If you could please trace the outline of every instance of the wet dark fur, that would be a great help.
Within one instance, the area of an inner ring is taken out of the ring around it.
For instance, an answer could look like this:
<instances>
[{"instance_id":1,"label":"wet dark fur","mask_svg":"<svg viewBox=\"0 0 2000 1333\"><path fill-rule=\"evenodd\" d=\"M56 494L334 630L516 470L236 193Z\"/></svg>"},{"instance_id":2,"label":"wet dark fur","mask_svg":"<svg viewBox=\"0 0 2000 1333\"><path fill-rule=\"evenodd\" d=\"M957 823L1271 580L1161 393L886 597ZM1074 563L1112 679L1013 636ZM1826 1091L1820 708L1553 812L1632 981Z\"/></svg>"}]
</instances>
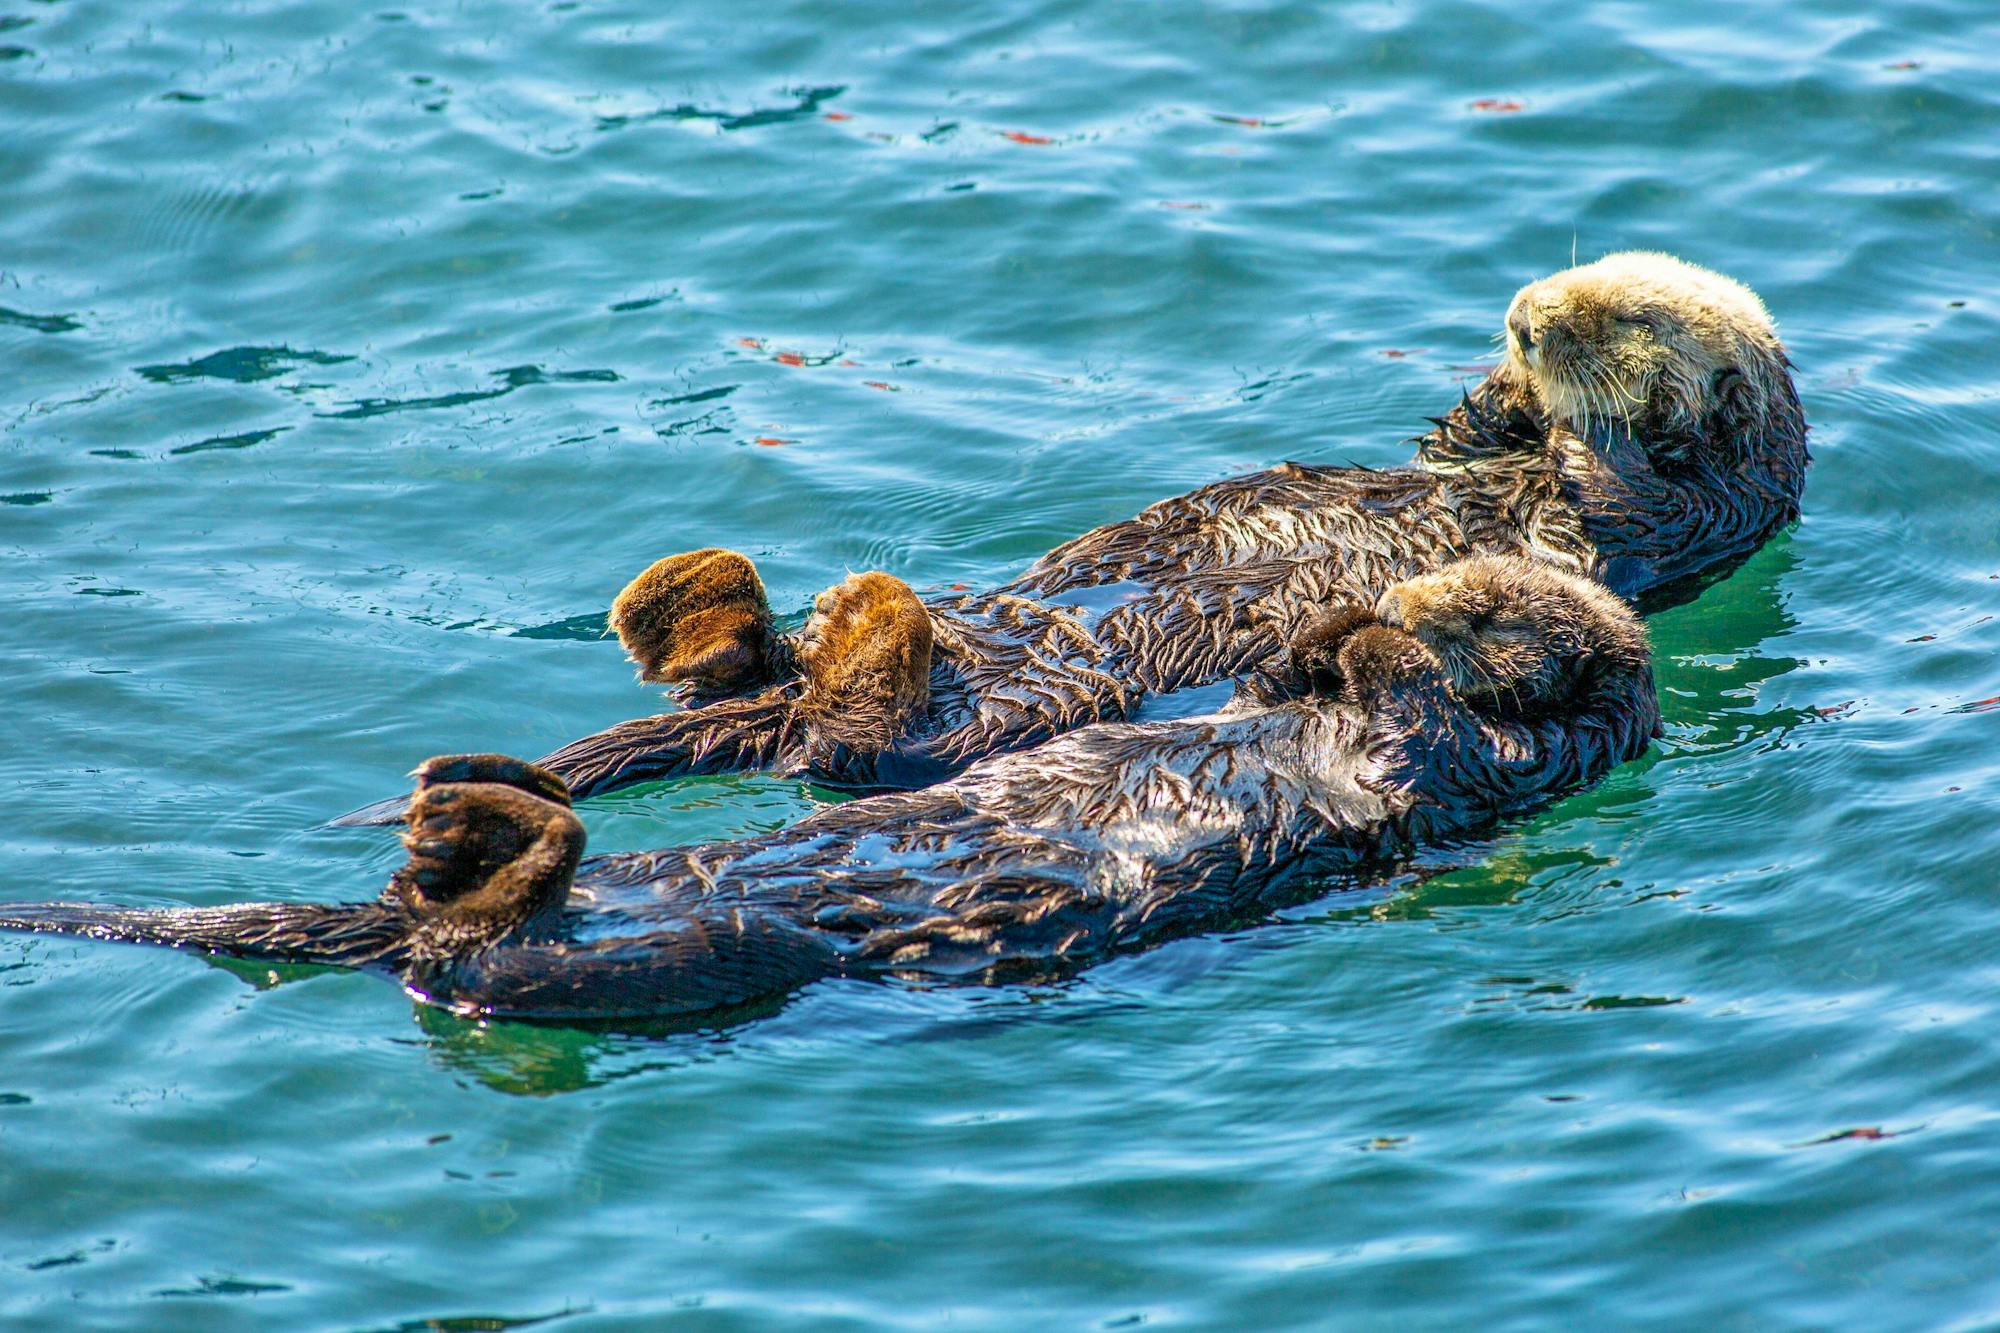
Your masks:
<instances>
[{"instance_id":1,"label":"wet dark fur","mask_svg":"<svg viewBox=\"0 0 2000 1333\"><path fill-rule=\"evenodd\" d=\"M650 779L775 768L860 787L914 787L942 779L987 756L1024 749L1089 722L1127 719L1144 698L1252 673L1308 618L1333 601L1370 605L1393 582L1469 554L1526 552L1594 577L1625 598L1689 586L1693 576L1743 557L1796 515L1807 462L1806 429L1783 349L1749 290L1664 255L1618 255L1529 284L1509 306L1507 360L1417 443L1416 466L1383 470L1287 465L1202 487L1060 546L1000 589L926 600L935 642L927 704L885 745L831 743L816 727L786 641L775 637L758 690L735 689L724 676L688 675L687 709L619 724L541 759L583 797ZM1569 400L1598 391L1609 406L1585 413L1587 438L1542 404L1523 338ZM341 823L392 823L404 807L400 797L350 814ZM643 662L659 651L642 636L626 638ZM1589 373L1581 351L1596 342L1602 375Z\"/></svg>"},{"instance_id":2,"label":"wet dark fur","mask_svg":"<svg viewBox=\"0 0 2000 1333\"><path fill-rule=\"evenodd\" d=\"M1450 647L1444 597L1317 615L1222 714L1173 722L1089 725L1029 752L992 759L939 786L841 804L785 830L743 840L574 860L582 838L556 781L517 762L487 755L434 760L423 769L406 839L413 858L376 902L334 907L269 904L147 912L56 904L5 909L0 927L157 943L257 958L369 967L396 975L419 998L467 1012L562 1017L669 1015L723 1009L831 976L921 976L970 981L1053 975L1117 952L1260 914L1312 891L1326 876L1383 868L1419 845L1465 835L1593 779L1643 750L1659 720L1642 634L1628 611L1600 592L1518 561L1464 565L1470 597L1494 610L1481 635L1512 605L1549 631L1554 670L1523 662L1515 689L1496 696Z\"/></svg>"},{"instance_id":3,"label":"wet dark fur","mask_svg":"<svg viewBox=\"0 0 2000 1333\"><path fill-rule=\"evenodd\" d=\"M649 780L693 774L799 766L856 786L914 786L941 779L986 756L1027 748L1085 723L1126 718L1143 697L1251 673L1316 608L1336 599L1368 603L1399 578L1477 551L1530 551L1596 577L1632 598L1746 554L1795 516L1807 459L1804 426L1787 382L1783 414L1761 421L1716 420L1705 437L1670 442L1677 457L1656 465L1645 444L1612 427L1590 443L1561 430L1544 435L1529 411L1496 376L1418 442L1418 466L1384 471L1288 465L1201 488L1059 547L1011 583L989 592L926 599L936 638L927 710L914 730L886 749L815 751L797 708L804 684L792 680L747 697L697 696L694 708L625 723L570 744L541 761L582 797ZM402 810L400 798L349 816L351 822L389 822Z\"/></svg>"}]
</instances>

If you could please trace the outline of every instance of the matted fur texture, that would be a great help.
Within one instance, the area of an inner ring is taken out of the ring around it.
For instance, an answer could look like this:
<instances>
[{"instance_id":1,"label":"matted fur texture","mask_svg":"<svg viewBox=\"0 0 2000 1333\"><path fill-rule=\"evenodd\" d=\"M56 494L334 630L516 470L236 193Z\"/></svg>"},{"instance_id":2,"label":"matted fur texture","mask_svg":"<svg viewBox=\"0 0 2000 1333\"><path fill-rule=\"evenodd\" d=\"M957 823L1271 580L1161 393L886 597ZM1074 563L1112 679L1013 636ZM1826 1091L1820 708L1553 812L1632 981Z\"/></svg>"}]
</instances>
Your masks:
<instances>
[{"instance_id":1,"label":"matted fur texture","mask_svg":"<svg viewBox=\"0 0 2000 1333\"><path fill-rule=\"evenodd\" d=\"M757 838L575 860L582 832L545 775L496 756L447 757L427 763L405 840L412 858L378 900L338 907L267 904L144 912L59 904L0 908L0 926L178 946L253 958L361 966L390 973L421 999L470 1013L577 1018L699 1014L775 997L818 978L898 976L967 981L1049 976L1177 935L1245 921L1325 888L1328 876L1381 874L1424 845L1477 833L1497 819L1535 807L1641 753L1659 722L1643 633L1629 609L1594 584L1525 559L1472 560L1390 589L1376 608L1320 618L1226 710L1170 723L1088 725L1025 753L1000 756L930 789L859 799Z\"/></svg>"},{"instance_id":2,"label":"matted fur texture","mask_svg":"<svg viewBox=\"0 0 2000 1333\"><path fill-rule=\"evenodd\" d=\"M581 797L663 777L775 768L862 787L914 787L945 778L984 758L1033 746L1086 723L1129 718L1145 698L1253 673L1319 609L1334 601L1370 605L1393 583L1471 554L1526 554L1596 578L1621 596L1636 598L1746 555L1796 515L1807 462L1806 428L1785 354L1761 302L1739 283L1667 256L1630 252L1530 283L1509 303L1506 360L1417 442L1416 466L1383 470L1286 465L1202 487L1065 543L1001 588L925 599L935 641L927 701L885 745L837 745L815 734L790 647L778 642L768 663L774 683L743 693L718 680L696 683L685 710L629 721L567 745L538 762L561 775ZM398 797L352 813L342 823L393 823L404 804ZM640 635L627 646L644 661L655 649Z\"/></svg>"}]
</instances>

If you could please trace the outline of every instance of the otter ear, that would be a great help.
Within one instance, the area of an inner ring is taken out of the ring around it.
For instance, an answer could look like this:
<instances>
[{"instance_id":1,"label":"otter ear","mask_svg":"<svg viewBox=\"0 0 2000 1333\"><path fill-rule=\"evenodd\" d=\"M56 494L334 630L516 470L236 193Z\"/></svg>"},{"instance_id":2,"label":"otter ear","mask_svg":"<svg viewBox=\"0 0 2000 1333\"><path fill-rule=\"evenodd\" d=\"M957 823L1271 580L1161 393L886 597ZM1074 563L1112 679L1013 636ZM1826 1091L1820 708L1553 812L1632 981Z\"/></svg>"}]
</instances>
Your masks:
<instances>
[{"instance_id":1,"label":"otter ear","mask_svg":"<svg viewBox=\"0 0 2000 1333\"><path fill-rule=\"evenodd\" d=\"M1711 390L1718 425L1723 428L1723 433L1733 436L1753 427L1754 393L1748 377L1735 365L1716 370L1711 378Z\"/></svg>"}]
</instances>

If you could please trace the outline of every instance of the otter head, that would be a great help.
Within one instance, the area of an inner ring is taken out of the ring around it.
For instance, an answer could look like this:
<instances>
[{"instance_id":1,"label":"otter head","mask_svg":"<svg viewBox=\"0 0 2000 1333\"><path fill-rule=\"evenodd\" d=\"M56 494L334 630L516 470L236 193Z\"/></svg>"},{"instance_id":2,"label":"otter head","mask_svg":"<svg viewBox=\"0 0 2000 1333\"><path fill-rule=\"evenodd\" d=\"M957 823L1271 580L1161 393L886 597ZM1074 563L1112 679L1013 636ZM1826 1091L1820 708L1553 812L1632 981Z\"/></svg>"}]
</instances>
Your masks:
<instances>
[{"instance_id":1,"label":"otter head","mask_svg":"<svg viewBox=\"0 0 2000 1333\"><path fill-rule=\"evenodd\" d=\"M1436 573L1414 577L1392 586L1380 599L1375 611L1379 622L1412 635L1435 655L1458 696L1473 705L1493 705L1524 713L1560 708L1573 702L1606 670L1638 669L1649 660L1644 630L1630 607L1598 583L1522 556L1484 556L1460 560Z\"/></svg>"},{"instance_id":2,"label":"otter head","mask_svg":"<svg viewBox=\"0 0 2000 1333\"><path fill-rule=\"evenodd\" d=\"M1734 280L1663 253L1621 252L1531 283L1513 297L1504 323L1505 365L1514 378L1530 387L1553 422L1588 441L1609 427L1621 426L1655 453L1671 454L1699 439L1736 439L1777 422L1774 413L1798 414L1785 353L1766 308L1754 293Z\"/></svg>"}]
</instances>

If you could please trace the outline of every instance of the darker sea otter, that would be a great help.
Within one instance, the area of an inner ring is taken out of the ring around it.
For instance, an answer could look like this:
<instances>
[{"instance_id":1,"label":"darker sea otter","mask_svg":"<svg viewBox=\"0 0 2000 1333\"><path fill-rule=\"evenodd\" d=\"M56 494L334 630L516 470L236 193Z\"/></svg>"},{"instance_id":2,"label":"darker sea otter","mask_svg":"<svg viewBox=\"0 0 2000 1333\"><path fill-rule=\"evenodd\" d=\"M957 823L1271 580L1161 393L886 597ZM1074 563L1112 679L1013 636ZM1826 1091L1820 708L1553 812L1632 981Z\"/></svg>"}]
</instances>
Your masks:
<instances>
[{"instance_id":1,"label":"darker sea otter","mask_svg":"<svg viewBox=\"0 0 2000 1333\"><path fill-rule=\"evenodd\" d=\"M1059 974L1113 953L1261 915L1338 875L1382 870L1417 846L1465 836L1590 780L1641 752L1660 724L1643 630L1627 606L1595 583L1524 557L1478 557L1393 585L1372 607L1319 608L1221 713L1176 721L1087 725L1030 751L993 758L936 787L853 800L776 832L741 840L580 860L585 836L561 781L537 766L495 755L435 758L421 767L404 842L411 856L375 902L330 906L269 903L130 912L59 903L0 909L0 927L180 946L257 959L366 967L395 975L416 997L466 1013L572 1018L692 1015L774 997L826 976L915 976L977 982Z\"/></svg>"},{"instance_id":2,"label":"darker sea otter","mask_svg":"<svg viewBox=\"0 0 2000 1333\"><path fill-rule=\"evenodd\" d=\"M944 778L985 757L1026 748L1088 722L1132 718L1146 699L1254 672L1315 607L1336 599L1369 603L1393 582L1472 553L1531 553L1594 577L1632 599L1746 555L1796 514L1807 461L1806 430L1785 352L1759 299L1737 282L1662 254L1623 253L1553 275L1517 293L1505 315L1505 361L1418 442L1416 466L1379 470L1288 465L1206 486L1064 544L1000 589L923 600L886 573L863 574L828 592L802 638L780 635L751 561L720 549L667 558L643 573L617 598L611 621L645 677L684 689L687 709L628 722L573 743L540 761L581 797L660 777L757 769L797 771L856 786L913 787ZM400 797L348 815L342 823L393 822L405 805Z\"/></svg>"}]
</instances>

